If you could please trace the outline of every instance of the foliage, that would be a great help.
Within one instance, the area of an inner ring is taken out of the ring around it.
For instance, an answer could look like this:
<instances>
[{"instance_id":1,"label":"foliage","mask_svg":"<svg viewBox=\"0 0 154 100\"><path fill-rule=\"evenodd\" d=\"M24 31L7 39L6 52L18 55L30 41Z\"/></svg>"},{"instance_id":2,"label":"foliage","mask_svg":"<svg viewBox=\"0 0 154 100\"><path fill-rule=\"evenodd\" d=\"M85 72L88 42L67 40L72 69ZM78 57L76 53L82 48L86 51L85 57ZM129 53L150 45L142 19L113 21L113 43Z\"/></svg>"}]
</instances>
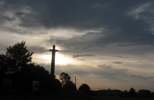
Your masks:
<instances>
[{"instance_id":1,"label":"foliage","mask_svg":"<svg viewBox=\"0 0 154 100\"><path fill-rule=\"evenodd\" d=\"M6 52L6 56L12 59L14 59L17 65L27 64L31 63L32 57L32 55L33 53L29 51L25 45L25 42L20 42L22 43L18 43L12 46L8 47Z\"/></svg>"},{"instance_id":2,"label":"foliage","mask_svg":"<svg viewBox=\"0 0 154 100\"><path fill-rule=\"evenodd\" d=\"M86 84L82 84L79 88L79 94L82 95L89 95L90 91L91 91L89 86Z\"/></svg>"}]
</instances>

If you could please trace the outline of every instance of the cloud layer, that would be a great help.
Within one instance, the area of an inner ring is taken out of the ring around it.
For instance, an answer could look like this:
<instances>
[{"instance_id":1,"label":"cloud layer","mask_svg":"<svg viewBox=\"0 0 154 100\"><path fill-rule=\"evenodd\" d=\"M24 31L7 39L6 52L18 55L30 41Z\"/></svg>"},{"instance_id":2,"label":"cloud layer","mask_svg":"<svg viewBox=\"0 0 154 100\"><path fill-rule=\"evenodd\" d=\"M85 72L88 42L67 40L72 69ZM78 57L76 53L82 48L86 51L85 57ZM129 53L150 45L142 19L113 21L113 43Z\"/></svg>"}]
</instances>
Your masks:
<instances>
[{"instance_id":1,"label":"cloud layer","mask_svg":"<svg viewBox=\"0 0 154 100\"><path fill-rule=\"evenodd\" d=\"M1 10L0 19L0 47L2 48L0 52L4 52L6 47L20 41L26 40L28 47L38 55L42 55L50 48L52 43L56 43L56 44L67 52L61 52L65 55L71 56L76 54L81 56L73 59L77 59L81 63L76 65L69 65L73 67L69 67L65 66L56 68L58 72L63 71L67 71L81 75L82 75L88 78L89 73L93 73L92 76L96 78L99 84L95 87L100 88L106 88L106 86L116 88L115 84L106 85L101 83L107 83L112 81L119 86L119 89L122 84L124 89L132 86L136 87L140 88L144 87L153 89L152 86L154 70L153 66L154 66L152 59L154 59L154 27L154 19L153 21L154 13L154 4L153 0L109 0L43 0L0 0L0 12ZM123 81L131 81L136 82L132 85L133 84L129 82L127 83ZM141 82L139 83L132 80L137 80ZM94 55L92 56L83 56L81 55ZM84 69L80 68L85 65ZM146 85L147 82L151 85Z\"/></svg>"}]
</instances>

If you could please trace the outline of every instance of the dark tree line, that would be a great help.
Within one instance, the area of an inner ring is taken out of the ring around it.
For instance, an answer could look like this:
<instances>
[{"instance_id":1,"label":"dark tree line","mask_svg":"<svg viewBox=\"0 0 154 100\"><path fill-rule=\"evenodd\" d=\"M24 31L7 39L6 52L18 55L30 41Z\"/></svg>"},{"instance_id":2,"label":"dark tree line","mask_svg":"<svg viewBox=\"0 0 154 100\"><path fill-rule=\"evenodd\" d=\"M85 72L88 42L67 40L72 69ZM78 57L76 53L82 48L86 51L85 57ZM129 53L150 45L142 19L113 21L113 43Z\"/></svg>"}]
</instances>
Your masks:
<instances>
[{"instance_id":1,"label":"dark tree line","mask_svg":"<svg viewBox=\"0 0 154 100\"><path fill-rule=\"evenodd\" d=\"M71 81L70 77L71 78L67 73L63 73L60 75L61 77L62 82L61 82L55 78L52 78L48 72L42 67L44 66L37 65L33 63L32 62L32 55L33 53L27 49L26 45L25 47L25 42L21 42L7 48L7 50L5 54L0 54L0 90L1 94L7 94L12 93L21 95L22 94L32 94L43 95L62 96L73 96L77 95L77 90L75 84Z\"/></svg>"},{"instance_id":2,"label":"dark tree line","mask_svg":"<svg viewBox=\"0 0 154 100\"><path fill-rule=\"evenodd\" d=\"M148 90L144 90L144 89L137 91L136 90L132 88L128 91L113 90L107 89L109 90L104 90L92 91L88 85L87 84L83 84L79 87L78 91L75 85L71 80L71 78L68 73L64 73L64 72L60 74L60 81L54 78L51 78L49 73L42 66L32 63L32 56L33 52L29 51L25 45L25 42L21 42L7 48L7 50L5 54L0 54L0 95L7 95L11 94L20 95L41 95L60 96L79 96L98 97L111 96L130 97L153 97L154 93Z\"/></svg>"}]
</instances>

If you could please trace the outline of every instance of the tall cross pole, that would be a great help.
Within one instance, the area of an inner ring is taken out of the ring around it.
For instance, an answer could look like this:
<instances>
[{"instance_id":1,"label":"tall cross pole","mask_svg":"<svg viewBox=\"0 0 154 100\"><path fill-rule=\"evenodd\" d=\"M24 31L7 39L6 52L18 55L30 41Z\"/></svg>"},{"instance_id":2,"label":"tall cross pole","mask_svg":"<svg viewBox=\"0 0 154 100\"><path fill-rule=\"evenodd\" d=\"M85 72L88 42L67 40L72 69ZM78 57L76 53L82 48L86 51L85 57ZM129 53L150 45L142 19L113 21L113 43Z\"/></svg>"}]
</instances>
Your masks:
<instances>
[{"instance_id":1,"label":"tall cross pole","mask_svg":"<svg viewBox=\"0 0 154 100\"><path fill-rule=\"evenodd\" d=\"M56 47L57 46L53 45L53 48L48 51L50 51L52 55L51 56L51 65L50 74L53 79L55 76L55 59L56 55L55 57L57 51L58 53L58 50L56 50Z\"/></svg>"}]
</instances>

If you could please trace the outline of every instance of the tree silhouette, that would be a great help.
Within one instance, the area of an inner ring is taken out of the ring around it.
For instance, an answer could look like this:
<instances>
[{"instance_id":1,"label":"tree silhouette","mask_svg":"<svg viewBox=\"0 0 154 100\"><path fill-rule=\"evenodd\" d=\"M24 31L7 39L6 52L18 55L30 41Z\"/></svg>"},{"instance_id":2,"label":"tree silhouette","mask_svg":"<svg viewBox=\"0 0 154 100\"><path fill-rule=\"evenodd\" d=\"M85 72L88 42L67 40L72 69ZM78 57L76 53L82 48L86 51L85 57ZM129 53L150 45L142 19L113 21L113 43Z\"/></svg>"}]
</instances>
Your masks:
<instances>
[{"instance_id":1,"label":"tree silhouette","mask_svg":"<svg viewBox=\"0 0 154 100\"><path fill-rule=\"evenodd\" d=\"M130 88L129 93L130 96L136 96L136 90L134 88Z\"/></svg>"},{"instance_id":2,"label":"tree silhouette","mask_svg":"<svg viewBox=\"0 0 154 100\"><path fill-rule=\"evenodd\" d=\"M71 80L71 78L69 74L63 72L60 74L60 78L62 82L62 86L63 92L65 96L75 96L77 93L76 86Z\"/></svg>"},{"instance_id":3,"label":"tree silhouette","mask_svg":"<svg viewBox=\"0 0 154 100\"><path fill-rule=\"evenodd\" d=\"M149 95L149 98L152 94L151 91L143 89L138 91L138 95L144 97L148 97Z\"/></svg>"},{"instance_id":4,"label":"tree silhouette","mask_svg":"<svg viewBox=\"0 0 154 100\"><path fill-rule=\"evenodd\" d=\"M24 65L24 64L28 64L31 63L32 57L32 55L33 53L29 51L25 45L25 42L20 42L22 43L18 43L12 46L8 47L6 52L6 56L14 60L15 60L16 64L18 67Z\"/></svg>"},{"instance_id":5,"label":"tree silhouette","mask_svg":"<svg viewBox=\"0 0 154 100\"><path fill-rule=\"evenodd\" d=\"M32 89L32 84L33 80L40 81L41 83L43 79L44 80L48 78L48 73L42 66L36 65L31 62L32 58L32 52L28 50L25 44L25 42L21 42L9 47L8 47L5 55L0 55L0 70L2 75L1 75L2 77L0 80L1 81L2 79L3 78L6 77L12 80L13 80L13 87L18 93L27 92L31 91Z\"/></svg>"},{"instance_id":6,"label":"tree silhouette","mask_svg":"<svg viewBox=\"0 0 154 100\"><path fill-rule=\"evenodd\" d=\"M82 96L88 96L90 93L90 87L86 84L82 84L79 88L79 94Z\"/></svg>"}]
</instances>

